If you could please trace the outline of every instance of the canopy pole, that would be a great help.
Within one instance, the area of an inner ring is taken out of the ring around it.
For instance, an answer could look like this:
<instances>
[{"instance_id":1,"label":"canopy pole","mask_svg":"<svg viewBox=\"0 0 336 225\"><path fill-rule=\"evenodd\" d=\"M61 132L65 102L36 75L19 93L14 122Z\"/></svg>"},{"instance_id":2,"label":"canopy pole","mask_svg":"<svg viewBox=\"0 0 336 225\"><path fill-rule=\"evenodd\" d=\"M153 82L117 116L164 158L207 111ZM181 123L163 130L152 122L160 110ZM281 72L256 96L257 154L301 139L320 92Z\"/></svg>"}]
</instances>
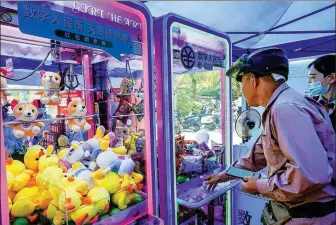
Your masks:
<instances>
[{"instance_id":1,"label":"canopy pole","mask_svg":"<svg viewBox=\"0 0 336 225\"><path fill-rule=\"evenodd\" d=\"M309 34L314 33L312 34L323 33L336 33L336 30L309 30L305 31L273 31L266 33L269 34ZM257 34L260 32L225 32L228 34Z\"/></svg>"},{"instance_id":2,"label":"canopy pole","mask_svg":"<svg viewBox=\"0 0 336 225\"><path fill-rule=\"evenodd\" d=\"M290 54L296 52L302 51L309 48L324 44L335 40L335 38L332 39L327 41L326 41L318 43L308 46L305 47L292 50L292 52L287 53ZM326 52L324 51L315 51L318 52ZM310 51L312 51L311 49Z\"/></svg>"},{"instance_id":3,"label":"canopy pole","mask_svg":"<svg viewBox=\"0 0 336 225\"><path fill-rule=\"evenodd\" d=\"M283 49L288 53L286 54L291 54L297 52L314 52L329 53L333 53L333 51L322 51L314 50L306 50L306 49L320 45L333 41L335 41L336 38L334 38L329 40L321 42L308 46L300 48L292 49ZM237 50L232 50L235 51L247 51L251 49L235 49ZM240 57L235 54L231 54L237 58L239 58ZM252 49L254 51L259 49Z\"/></svg>"},{"instance_id":4,"label":"canopy pole","mask_svg":"<svg viewBox=\"0 0 336 225\"><path fill-rule=\"evenodd\" d=\"M233 43L233 45L236 44L240 43L258 36L262 34L267 34L271 31L275 30L279 28L295 22L300 20L318 13L326 10L335 6L336 4L335 2L334 4L332 4L320 9L307 14L297 18L289 21L285 23L281 24L263 32L259 32L259 33L245 38L240 40Z\"/></svg>"}]
</instances>

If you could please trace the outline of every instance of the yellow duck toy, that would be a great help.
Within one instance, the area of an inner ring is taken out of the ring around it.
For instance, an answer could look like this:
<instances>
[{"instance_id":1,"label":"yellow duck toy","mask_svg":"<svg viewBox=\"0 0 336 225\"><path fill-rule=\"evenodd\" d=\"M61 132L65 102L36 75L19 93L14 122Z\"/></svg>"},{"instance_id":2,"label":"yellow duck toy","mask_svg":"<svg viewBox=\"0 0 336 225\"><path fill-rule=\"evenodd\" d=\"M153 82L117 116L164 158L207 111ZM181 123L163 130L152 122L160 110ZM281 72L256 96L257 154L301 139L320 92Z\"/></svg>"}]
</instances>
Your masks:
<instances>
[{"instance_id":1,"label":"yellow duck toy","mask_svg":"<svg viewBox=\"0 0 336 225\"><path fill-rule=\"evenodd\" d=\"M13 176L12 172L11 172L7 170L6 169L6 174L7 186L7 190L8 192L11 188L14 180L14 176ZM12 201L10 197L8 195L8 204L9 214L10 212L10 211L12 207Z\"/></svg>"},{"instance_id":2,"label":"yellow duck toy","mask_svg":"<svg viewBox=\"0 0 336 225\"><path fill-rule=\"evenodd\" d=\"M31 170L27 170L24 164L21 162L17 160L12 160L14 159L10 158L8 152L6 152L6 158L7 156L6 163L6 171L10 172L13 177L11 187L12 188L8 191L11 192L17 192L24 188L28 183L31 178L31 176L33 173L33 171Z\"/></svg>"},{"instance_id":3,"label":"yellow duck toy","mask_svg":"<svg viewBox=\"0 0 336 225\"><path fill-rule=\"evenodd\" d=\"M49 220L54 222L52 223L55 225L63 225L65 220L65 212L60 211L58 207L58 199L53 199L49 205L47 210L44 210L43 215L49 219Z\"/></svg>"},{"instance_id":4,"label":"yellow duck toy","mask_svg":"<svg viewBox=\"0 0 336 225\"><path fill-rule=\"evenodd\" d=\"M76 222L76 225L91 224L98 222L98 215L104 214L105 213L109 210L110 204L110 195L108 191L104 188L102 187L94 187L88 192L87 197L91 199L91 204L87 206L82 206L71 214L71 219Z\"/></svg>"},{"instance_id":5,"label":"yellow duck toy","mask_svg":"<svg viewBox=\"0 0 336 225\"><path fill-rule=\"evenodd\" d=\"M44 155L46 155L46 149L39 145L35 145L30 147L29 147L26 152L24 158L24 164L26 165L27 169L34 170L32 171L36 172L38 171L39 163L39 159Z\"/></svg>"},{"instance_id":6,"label":"yellow duck toy","mask_svg":"<svg viewBox=\"0 0 336 225\"><path fill-rule=\"evenodd\" d=\"M65 174L65 176L61 178L60 183L62 188L64 189L69 188L73 188L78 192L83 195L86 195L88 191L88 182L86 181L81 180L77 179L73 176L69 174Z\"/></svg>"},{"instance_id":7,"label":"yellow duck toy","mask_svg":"<svg viewBox=\"0 0 336 225\"><path fill-rule=\"evenodd\" d=\"M28 185L28 186L19 191L16 195L13 201L13 204L11 208L11 215L15 217L29 217L35 210L38 205L38 189L36 186L32 186Z\"/></svg>"},{"instance_id":8,"label":"yellow duck toy","mask_svg":"<svg viewBox=\"0 0 336 225\"><path fill-rule=\"evenodd\" d=\"M100 215L105 213L109 210L110 204L110 195L108 191L105 188L101 187L93 187L89 192L87 196L88 197L90 198L94 205L96 205L96 209L98 214Z\"/></svg>"},{"instance_id":9,"label":"yellow duck toy","mask_svg":"<svg viewBox=\"0 0 336 225\"><path fill-rule=\"evenodd\" d=\"M113 132L109 132L108 134L104 135L105 131L105 128L102 126L98 126L96 131L96 135L92 138L95 139L97 141L101 149L104 151L108 149L111 141L115 138L115 136Z\"/></svg>"},{"instance_id":10,"label":"yellow duck toy","mask_svg":"<svg viewBox=\"0 0 336 225\"><path fill-rule=\"evenodd\" d=\"M56 166L51 166L44 169L43 172L38 174L36 179L39 187L47 189L50 187L55 185L55 183L53 183L53 181L59 183L60 179L65 175L65 171L64 170L61 166L58 166L54 165Z\"/></svg>"},{"instance_id":11,"label":"yellow duck toy","mask_svg":"<svg viewBox=\"0 0 336 225\"><path fill-rule=\"evenodd\" d=\"M78 210L82 205L86 205L90 206L91 202L90 198L84 197L77 191L74 188L70 187L70 188L63 189L65 190L60 194L59 198L58 207L62 212L72 213Z\"/></svg>"},{"instance_id":12,"label":"yellow duck toy","mask_svg":"<svg viewBox=\"0 0 336 225\"><path fill-rule=\"evenodd\" d=\"M59 157L57 155L53 154L52 153L54 149L54 148L51 144L46 150L46 154L41 156L38 161L38 169L39 173L42 173L47 167L54 166L58 165Z\"/></svg>"},{"instance_id":13,"label":"yellow duck toy","mask_svg":"<svg viewBox=\"0 0 336 225\"><path fill-rule=\"evenodd\" d=\"M26 169L26 166L21 162L17 160L14 160L10 157L8 152L7 151L5 152L6 158L6 170L10 171L14 177L18 175Z\"/></svg>"},{"instance_id":14,"label":"yellow duck toy","mask_svg":"<svg viewBox=\"0 0 336 225\"><path fill-rule=\"evenodd\" d=\"M43 176L42 175L45 169L49 167L58 165L57 164L59 159L57 155L52 154L52 153L54 149L52 145L50 145L46 150L47 154L43 155L39 158L38 165L38 169L39 171L36 177L36 181L38 185L40 194L39 197L39 209L46 210L53 198L47 186L49 186L48 182L50 183L53 176L60 178L63 174L61 169L56 169L55 171L55 166L51 169L49 169L45 172Z\"/></svg>"},{"instance_id":15,"label":"yellow duck toy","mask_svg":"<svg viewBox=\"0 0 336 225\"><path fill-rule=\"evenodd\" d=\"M109 193L109 194L113 194L119 190L120 190L121 186L121 184L123 180L118 174L112 171L111 171L101 180L95 180L95 183L96 187L102 187L106 189Z\"/></svg>"},{"instance_id":16,"label":"yellow duck toy","mask_svg":"<svg viewBox=\"0 0 336 225\"><path fill-rule=\"evenodd\" d=\"M127 148L126 150L125 146L121 146L119 147L110 149L112 150L112 151L119 155L125 155L127 152Z\"/></svg>"},{"instance_id":17,"label":"yellow duck toy","mask_svg":"<svg viewBox=\"0 0 336 225\"><path fill-rule=\"evenodd\" d=\"M123 178L128 180L122 182L121 189L115 193L112 197L112 202L116 205L122 210L128 207L126 206L133 201L135 193L143 179L143 175L134 173L131 174L135 176L130 176L130 177L126 175Z\"/></svg>"},{"instance_id":18,"label":"yellow duck toy","mask_svg":"<svg viewBox=\"0 0 336 225\"><path fill-rule=\"evenodd\" d=\"M84 205L79 208L70 214L71 219L77 224L75 225L82 225L90 223L91 224L98 222L98 219L96 205L92 204L88 205Z\"/></svg>"},{"instance_id":19,"label":"yellow duck toy","mask_svg":"<svg viewBox=\"0 0 336 225\"><path fill-rule=\"evenodd\" d=\"M12 205L12 201L8 196L8 206L9 214L11 211Z\"/></svg>"},{"instance_id":20,"label":"yellow duck toy","mask_svg":"<svg viewBox=\"0 0 336 225\"><path fill-rule=\"evenodd\" d=\"M120 210L122 210L126 209L128 204L130 203L133 196L137 187L135 183L133 182L131 182L129 186L126 186L122 188L112 196L112 202L116 205L117 205Z\"/></svg>"},{"instance_id":21,"label":"yellow duck toy","mask_svg":"<svg viewBox=\"0 0 336 225\"><path fill-rule=\"evenodd\" d=\"M40 204L41 209L45 209L46 205L47 202L52 200L57 200L57 206L58 204L58 200L60 195L63 191L63 189L61 186L60 182L61 178L65 176L65 174L64 167L62 170L61 166L50 166L45 169L42 173L37 176L37 183L40 190L41 195ZM48 208L51 205L49 204Z\"/></svg>"},{"instance_id":22,"label":"yellow duck toy","mask_svg":"<svg viewBox=\"0 0 336 225\"><path fill-rule=\"evenodd\" d=\"M11 171L7 170L6 169L6 174L7 186L7 190L10 190L12 186L14 179L14 177Z\"/></svg>"},{"instance_id":23,"label":"yellow duck toy","mask_svg":"<svg viewBox=\"0 0 336 225\"><path fill-rule=\"evenodd\" d=\"M140 133L131 133L129 138L128 139L124 141L124 144L127 150L128 150L127 153L129 155L131 155L136 152L136 139L144 134L141 133L143 132L138 132Z\"/></svg>"},{"instance_id":24,"label":"yellow duck toy","mask_svg":"<svg viewBox=\"0 0 336 225\"><path fill-rule=\"evenodd\" d=\"M64 212L58 211L57 211L53 219L53 224L56 225L61 225L65 224L65 220L66 216Z\"/></svg>"},{"instance_id":25,"label":"yellow duck toy","mask_svg":"<svg viewBox=\"0 0 336 225\"><path fill-rule=\"evenodd\" d=\"M70 148L64 148L58 152L57 155L59 158L60 159L64 158L65 154L68 150Z\"/></svg>"}]
</instances>

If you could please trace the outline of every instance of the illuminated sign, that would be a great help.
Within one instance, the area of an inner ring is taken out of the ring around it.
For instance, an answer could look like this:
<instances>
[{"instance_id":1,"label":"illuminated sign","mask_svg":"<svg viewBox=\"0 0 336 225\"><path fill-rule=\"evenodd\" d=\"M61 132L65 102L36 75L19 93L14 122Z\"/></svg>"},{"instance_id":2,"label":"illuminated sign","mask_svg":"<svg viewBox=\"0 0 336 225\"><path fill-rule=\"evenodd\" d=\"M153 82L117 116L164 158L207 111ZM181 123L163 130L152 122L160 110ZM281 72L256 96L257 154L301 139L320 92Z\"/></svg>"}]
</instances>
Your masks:
<instances>
[{"instance_id":1,"label":"illuminated sign","mask_svg":"<svg viewBox=\"0 0 336 225\"><path fill-rule=\"evenodd\" d=\"M112 28L108 26L99 24L88 20L81 19L81 18L69 15L45 8L39 5L27 2L17 2L18 6L19 28L21 32L32 35L66 42L85 46L100 49L121 61L121 54L137 54L134 51L134 46L136 43L131 41L131 38L129 33Z\"/></svg>"},{"instance_id":2,"label":"illuminated sign","mask_svg":"<svg viewBox=\"0 0 336 225\"><path fill-rule=\"evenodd\" d=\"M76 1L74 1L72 5L72 12L75 13L84 13L88 14L92 16L98 17L103 19L107 19L112 22L131 27L137 29L141 29L141 23L131 18L129 18L125 16L115 12L114 13L110 12L106 12L104 9L96 7L96 6ZM66 6L67 5L71 3L65 2ZM89 3L92 4L94 3Z\"/></svg>"}]
</instances>

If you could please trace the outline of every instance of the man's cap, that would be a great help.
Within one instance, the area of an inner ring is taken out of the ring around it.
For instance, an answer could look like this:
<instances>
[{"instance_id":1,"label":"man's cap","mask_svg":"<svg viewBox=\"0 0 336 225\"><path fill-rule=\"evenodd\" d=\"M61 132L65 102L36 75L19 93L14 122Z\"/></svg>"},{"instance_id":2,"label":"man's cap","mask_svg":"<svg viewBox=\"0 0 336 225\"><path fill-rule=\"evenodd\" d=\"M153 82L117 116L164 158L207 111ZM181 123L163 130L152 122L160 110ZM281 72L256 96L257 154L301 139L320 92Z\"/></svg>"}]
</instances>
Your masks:
<instances>
[{"instance_id":1,"label":"man's cap","mask_svg":"<svg viewBox=\"0 0 336 225\"><path fill-rule=\"evenodd\" d=\"M247 72L252 72L257 77L274 74L278 75L282 75L287 81L289 72L288 67L288 60L286 52L282 49L278 48L268 48L266 49L261 49L254 52L250 54L245 54L241 56L231 68L227 71L226 75L236 79L237 81L241 82L243 74Z\"/></svg>"}]
</instances>

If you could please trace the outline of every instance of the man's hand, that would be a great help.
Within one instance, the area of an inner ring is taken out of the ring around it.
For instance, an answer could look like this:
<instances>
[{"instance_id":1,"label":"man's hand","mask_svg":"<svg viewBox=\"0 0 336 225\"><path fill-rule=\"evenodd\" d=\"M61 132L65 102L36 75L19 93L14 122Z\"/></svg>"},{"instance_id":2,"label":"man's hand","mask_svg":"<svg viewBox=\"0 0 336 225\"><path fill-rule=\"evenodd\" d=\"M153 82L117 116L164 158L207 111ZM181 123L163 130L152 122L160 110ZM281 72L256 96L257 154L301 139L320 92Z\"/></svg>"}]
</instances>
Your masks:
<instances>
[{"instance_id":1,"label":"man's hand","mask_svg":"<svg viewBox=\"0 0 336 225\"><path fill-rule=\"evenodd\" d=\"M257 182L258 178L253 176L248 176L250 177L244 177L244 182L242 182L242 186L248 193L253 194L259 194L259 192L257 188Z\"/></svg>"},{"instance_id":2,"label":"man's hand","mask_svg":"<svg viewBox=\"0 0 336 225\"><path fill-rule=\"evenodd\" d=\"M208 188L208 190L214 190L216 187L218 183L222 182L226 182L231 179L230 178L229 176L228 176L224 173L225 174L217 175L214 174L207 177L206 177L205 181L206 179L206 184L209 185Z\"/></svg>"}]
</instances>

